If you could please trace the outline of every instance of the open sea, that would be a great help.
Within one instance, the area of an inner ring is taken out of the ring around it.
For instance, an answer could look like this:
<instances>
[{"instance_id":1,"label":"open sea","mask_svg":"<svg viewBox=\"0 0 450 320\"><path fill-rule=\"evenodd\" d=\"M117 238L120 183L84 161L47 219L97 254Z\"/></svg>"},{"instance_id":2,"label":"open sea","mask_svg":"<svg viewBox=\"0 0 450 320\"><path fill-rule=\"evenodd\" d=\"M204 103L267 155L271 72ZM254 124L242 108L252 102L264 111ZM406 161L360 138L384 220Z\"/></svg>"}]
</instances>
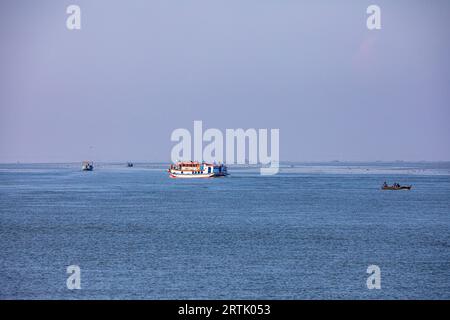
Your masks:
<instances>
[{"instance_id":1,"label":"open sea","mask_svg":"<svg viewBox=\"0 0 450 320\"><path fill-rule=\"evenodd\" d=\"M277 176L260 176L257 168L229 167L230 176L225 178L190 180L170 179L163 164L135 164L135 168L126 168L124 164L96 164L94 172L82 172L79 164L0 164L0 299L400 299L450 299L450 163L329 163L299 163L285 164ZM78 265L81 270L81 290L69 290L66 285L68 265ZM378 265L381 271L381 289L367 289L368 265ZM412 191L381 191L380 187L385 180L413 186Z\"/></svg>"}]
</instances>

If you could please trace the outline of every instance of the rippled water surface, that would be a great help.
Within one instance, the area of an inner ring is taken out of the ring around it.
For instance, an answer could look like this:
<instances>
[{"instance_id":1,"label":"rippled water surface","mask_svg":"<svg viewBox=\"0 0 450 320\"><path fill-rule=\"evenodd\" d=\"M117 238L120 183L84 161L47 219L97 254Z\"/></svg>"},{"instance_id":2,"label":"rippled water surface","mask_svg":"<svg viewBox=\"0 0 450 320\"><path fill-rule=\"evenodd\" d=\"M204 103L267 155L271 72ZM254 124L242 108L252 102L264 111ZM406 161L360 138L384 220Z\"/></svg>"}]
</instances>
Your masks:
<instances>
[{"instance_id":1,"label":"rippled water surface","mask_svg":"<svg viewBox=\"0 0 450 320\"><path fill-rule=\"evenodd\" d=\"M138 164L133 168L126 168L122 165L98 165L93 172L81 172L78 164L26 165L0 165L0 299L107 299L114 298L137 299L271 299L354 299L405 298L450 299L450 178L448 165L369 164L287 165L277 176L263 177L256 169L230 168L230 177L217 179L169 180L163 166ZM68 290L66 286L66 267L75 264L81 267L81 290ZM375 264L381 268L381 290L367 290L367 266ZM414 185L412 191L381 191L380 186L384 180Z\"/></svg>"}]
</instances>

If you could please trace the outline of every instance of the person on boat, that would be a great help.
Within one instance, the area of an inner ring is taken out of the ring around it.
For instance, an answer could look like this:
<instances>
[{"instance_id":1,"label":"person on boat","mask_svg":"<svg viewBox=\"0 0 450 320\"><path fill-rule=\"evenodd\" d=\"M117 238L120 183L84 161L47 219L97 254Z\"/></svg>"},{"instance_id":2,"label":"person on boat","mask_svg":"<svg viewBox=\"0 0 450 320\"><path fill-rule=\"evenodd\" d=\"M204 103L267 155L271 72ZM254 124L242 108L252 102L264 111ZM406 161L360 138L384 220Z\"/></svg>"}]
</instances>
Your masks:
<instances>
[{"instance_id":1,"label":"person on boat","mask_svg":"<svg viewBox=\"0 0 450 320\"><path fill-rule=\"evenodd\" d=\"M388 186L386 180L383 184L383 187L387 187Z\"/></svg>"}]
</instances>

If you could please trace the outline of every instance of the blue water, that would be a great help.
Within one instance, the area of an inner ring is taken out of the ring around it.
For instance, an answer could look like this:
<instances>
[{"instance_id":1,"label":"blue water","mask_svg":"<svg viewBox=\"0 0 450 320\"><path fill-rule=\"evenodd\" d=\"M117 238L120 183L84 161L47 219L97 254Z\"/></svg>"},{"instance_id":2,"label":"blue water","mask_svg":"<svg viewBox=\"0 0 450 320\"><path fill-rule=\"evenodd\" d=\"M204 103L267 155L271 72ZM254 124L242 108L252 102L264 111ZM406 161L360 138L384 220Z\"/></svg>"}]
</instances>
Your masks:
<instances>
[{"instance_id":1,"label":"blue water","mask_svg":"<svg viewBox=\"0 0 450 320\"><path fill-rule=\"evenodd\" d=\"M255 169L231 168L228 178L193 180L170 180L161 165L137 165L133 168L106 164L97 166L93 172L80 172L78 164L30 165L0 165L0 299L329 299L413 299L450 299L450 178L448 165L397 165L360 164L355 166L331 164L320 166L304 165L284 168L277 176L263 177ZM79 265L81 269L81 290L68 290L66 286L66 268L70 265ZM370 290L366 288L367 266L377 264L381 270L381 290ZM384 180L414 185L412 191L380 191L379 187Z\"/></svg>"}]
</instances>

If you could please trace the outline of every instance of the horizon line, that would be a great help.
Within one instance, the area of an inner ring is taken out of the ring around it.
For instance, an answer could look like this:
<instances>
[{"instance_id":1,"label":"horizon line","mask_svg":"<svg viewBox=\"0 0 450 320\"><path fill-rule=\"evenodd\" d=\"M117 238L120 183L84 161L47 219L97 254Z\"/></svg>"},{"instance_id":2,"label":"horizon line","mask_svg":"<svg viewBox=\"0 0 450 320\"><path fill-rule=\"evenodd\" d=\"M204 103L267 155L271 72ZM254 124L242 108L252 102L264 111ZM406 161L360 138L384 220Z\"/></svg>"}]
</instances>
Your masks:
<instances>
[{"instance_id":1,"label":"horizon line","mask_svg":"<svg viewBox=\"0 0 450 320\"><path fill-rule=\"evenodd\" d=\"M280 160L279 163L449 163L450 160L405 160L401 159L391 160L338 160ZM171 163L173 162L169 160L167 161L159 160L89 160L91 161L99 163L118 164L130 162L137 163L148 163L152 164ZM12 162L8 161L6 162L0 161L0 164L73 164L80 163L84 160L71 161L20 161ZM228 165L251 165L248 163L240 164L232 163ZM261 163L259 163L252 165L257 165ZM222 163L226 164L225 162Z\"/></svg>"}]
</instances>

